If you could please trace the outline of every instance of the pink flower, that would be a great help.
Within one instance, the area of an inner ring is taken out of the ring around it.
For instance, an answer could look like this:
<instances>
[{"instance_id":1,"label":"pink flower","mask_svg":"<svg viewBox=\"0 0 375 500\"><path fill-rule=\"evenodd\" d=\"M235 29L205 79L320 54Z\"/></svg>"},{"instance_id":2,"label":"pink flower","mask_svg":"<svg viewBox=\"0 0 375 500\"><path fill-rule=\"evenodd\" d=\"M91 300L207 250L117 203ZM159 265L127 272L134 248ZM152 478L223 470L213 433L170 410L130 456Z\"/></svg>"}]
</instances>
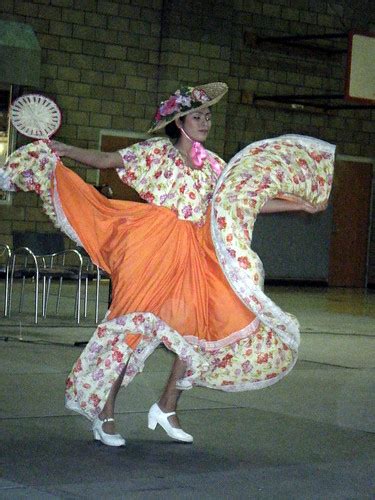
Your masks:
<instances>
[{"instance_id":1,"label":"pink flower","mask_svg":"<svg viewBox=\"0 0 375 500\"><path fill-rule=\"evenodd\" d=\"M159 112L161 116L167 116L179 110L179 106L177 102L177 97L175 96L171 96L168 100L161 105L159 109Z\"/></svg>"}]
</instances>

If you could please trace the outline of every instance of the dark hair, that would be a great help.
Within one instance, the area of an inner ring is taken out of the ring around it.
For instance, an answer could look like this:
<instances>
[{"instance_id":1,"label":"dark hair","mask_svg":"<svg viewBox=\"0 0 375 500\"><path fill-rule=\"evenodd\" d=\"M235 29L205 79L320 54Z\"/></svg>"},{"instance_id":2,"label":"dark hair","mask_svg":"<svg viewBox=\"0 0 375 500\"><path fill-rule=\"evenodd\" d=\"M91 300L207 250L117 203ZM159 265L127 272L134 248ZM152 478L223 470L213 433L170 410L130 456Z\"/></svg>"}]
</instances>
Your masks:
<instances>
[{"instance_id":1,"label":"dark hair","mask_svg":"<svg viewBox=\"0 0 375 500\"><path fill-rule=\"evenodd\" d=\"M171 139L177 139L180 137L181 133L180 129L177 126L174 120L165 126L165 132L167 136ZM185 116L180 117L180 119L183 122L185 118Z\"/></svg>"}]
</instances>

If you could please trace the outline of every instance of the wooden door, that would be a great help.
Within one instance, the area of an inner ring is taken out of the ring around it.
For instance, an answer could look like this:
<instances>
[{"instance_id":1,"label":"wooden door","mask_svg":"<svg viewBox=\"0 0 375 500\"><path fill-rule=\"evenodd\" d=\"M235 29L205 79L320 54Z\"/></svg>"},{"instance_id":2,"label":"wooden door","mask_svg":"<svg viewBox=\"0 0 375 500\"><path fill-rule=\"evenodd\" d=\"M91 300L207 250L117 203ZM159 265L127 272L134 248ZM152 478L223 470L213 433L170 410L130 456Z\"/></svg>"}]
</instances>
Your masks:
<instances>
[{"instance_id":1,"label":"wooden door","mask_svg":"<svg viewBox=\"0 0 375 500\"><path fill-rule=\"evenodd\" d=\"M114 199L130 200L144 203L144 200L141 199L136 191L122 182L118 176L117 172L113 169L100 170L100 180L99 182L101 186L106 185L110 186L112 190ZM138 138L119 136L103 135L101 142L101 150L107 152L111 152L120 150L129 146L141 140Z\"/></svg>"},{"instance_id":2,"label":"wooden door","mask_svg":"<svg viewBox=\"0 0 375 500\"><path fill-rule=\"evenodd\" d=\"M366 287L366 275L370 214L372 176L373 165L369 163L362 163L343 161L336 162L332 196L333 200L333 226L330 245L329 272L328 281L329 286L356 287Z\"/></svg>"}]
</instances>

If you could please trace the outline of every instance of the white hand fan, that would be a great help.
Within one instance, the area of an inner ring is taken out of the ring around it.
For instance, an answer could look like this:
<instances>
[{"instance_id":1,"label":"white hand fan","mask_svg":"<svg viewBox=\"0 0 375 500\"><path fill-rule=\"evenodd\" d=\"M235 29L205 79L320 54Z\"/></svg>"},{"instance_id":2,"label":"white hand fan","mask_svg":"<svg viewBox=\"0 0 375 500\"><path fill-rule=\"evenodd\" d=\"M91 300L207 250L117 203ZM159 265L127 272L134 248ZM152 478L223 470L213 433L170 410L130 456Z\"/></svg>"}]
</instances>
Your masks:
<instances>
[{"instance_id":1,"label":"white hand fan","mask_svg":"<svg viewBox=\"0 0 375 500\"><path fill-rule=\"evenodd\" d=\"M61 124L61 112L56 103L49 98L39 94L26 94L16 99L11 106L10 111L10 118L13 125L20 133L28 137L36 139L49 139L59 128Z\"/></svg>"}]
</instances>

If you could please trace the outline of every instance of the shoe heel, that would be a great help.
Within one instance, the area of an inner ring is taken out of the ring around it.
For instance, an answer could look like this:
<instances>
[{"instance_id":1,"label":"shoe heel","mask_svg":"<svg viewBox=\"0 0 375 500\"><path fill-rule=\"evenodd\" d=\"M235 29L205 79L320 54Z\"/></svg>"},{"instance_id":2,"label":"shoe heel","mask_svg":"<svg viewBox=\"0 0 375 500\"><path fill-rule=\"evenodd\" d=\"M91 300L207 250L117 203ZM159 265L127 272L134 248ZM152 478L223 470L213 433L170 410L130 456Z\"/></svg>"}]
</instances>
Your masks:
<instances>
[{"instance_id":1,"label":"shoe heel","mask_svg":"<svg viewBox=\"0 0 375 500\"><path fill-rule=\"evenodd\" d=\"M97 430L93 430L94 438L96 440L100 440L100 436Z\"/></svg>"},{"instance_id":2,"label":"shoe heel","mask_svg":"<svg viewBox=\"0 0 375 500\"><path fill-rule=\"evenodd\" d=\"M152 430L156 430L155 429L158 423L156 418L149 415L148 418L148 428Z\"/></svg>"}]
</instances>

